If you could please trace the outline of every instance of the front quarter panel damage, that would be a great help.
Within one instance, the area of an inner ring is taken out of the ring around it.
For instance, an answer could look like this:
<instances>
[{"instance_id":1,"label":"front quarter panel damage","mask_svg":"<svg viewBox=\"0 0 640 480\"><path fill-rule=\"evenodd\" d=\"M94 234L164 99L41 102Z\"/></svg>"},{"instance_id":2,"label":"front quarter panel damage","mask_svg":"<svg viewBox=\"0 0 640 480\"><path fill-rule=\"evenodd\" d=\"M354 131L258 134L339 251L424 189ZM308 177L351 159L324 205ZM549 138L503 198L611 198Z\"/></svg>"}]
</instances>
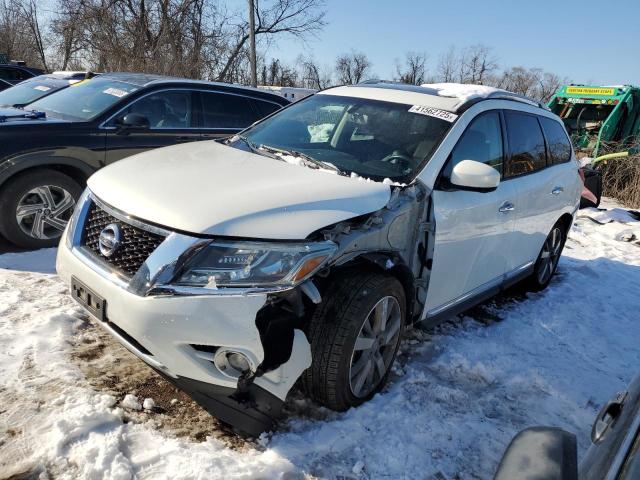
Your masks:
<instances>
[{"instance_id":1,"label":"front quarter panel damage","mask_svg":"<svg viewBox=\"0 0 640 480\"><path fill-rule=\"evenodd\" d=\"M429 227L427 220L427 190L420 182L407 187L395 187L387 205L374 213L339 223L314 233L309 238L313 240L330 240L338 244L338 250L327 266L308 281L307 289L300 285L294 290L269 296L267 303L258 313L256 321L264 351L264 360L249 380L263 386L283 400L299 376L310 366L312 361L309 343L303 332L317 302L322 300L322 294L334 275L340 275L346 268L356 268L364 263L367 268L376 268L389 273L400 280L406 291L410 319L419 314L424 301L428 271L425 267L426 237ZM319 292L319 297L309 292Z\"/></svg>"}]
</instances>

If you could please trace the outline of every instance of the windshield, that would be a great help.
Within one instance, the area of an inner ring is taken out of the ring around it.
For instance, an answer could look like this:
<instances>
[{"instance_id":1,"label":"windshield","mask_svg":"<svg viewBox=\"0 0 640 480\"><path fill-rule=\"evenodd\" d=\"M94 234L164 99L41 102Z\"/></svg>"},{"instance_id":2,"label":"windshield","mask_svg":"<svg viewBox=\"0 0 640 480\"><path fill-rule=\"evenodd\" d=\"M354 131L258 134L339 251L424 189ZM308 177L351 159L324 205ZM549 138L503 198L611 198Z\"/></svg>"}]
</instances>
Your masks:
<instances>
[{"instance_id":1,"label":"windshield","mask_svg":"<svg viewBox=\"0 0 640 480\"><path fill-rule=\"evenodd\" d=\"M44 96L66 87L69 86L69 81L60 79L37 79L28 80L1 92L0 93L0 106L4 107L17 105L22 106L33 102Z\"/></svg>"},{"instance_id":2,"label":"windshield","mask_svg":"<svg viewBox=\"0 0 640 480\"><path fill-rule=\"evenodd\" d=\"M28 108L44 112L63 119L84 121L93 119L125 97L139 88L135 85L107 79L95 78L80 82L30 104Z\"/></svg>"},{"instance_id":3,"label":"windshield","mask_svg":"<svg viewBox=\"0 0 640 480\"><path fill-rule=\"evenodd\" d=\"M317 161L329 163L348 174L354 173L360 176L380 181L386 178L400 182L410 182L428 160L452 124L441 119L409 111L413 106L367 99L319 94L298 102L244 132L242 136L247 142L241 143L239 139L231 144L244 149L247 143L256 147L273 147L295 153L299 152Z\"/></svg>"}]
</instances>

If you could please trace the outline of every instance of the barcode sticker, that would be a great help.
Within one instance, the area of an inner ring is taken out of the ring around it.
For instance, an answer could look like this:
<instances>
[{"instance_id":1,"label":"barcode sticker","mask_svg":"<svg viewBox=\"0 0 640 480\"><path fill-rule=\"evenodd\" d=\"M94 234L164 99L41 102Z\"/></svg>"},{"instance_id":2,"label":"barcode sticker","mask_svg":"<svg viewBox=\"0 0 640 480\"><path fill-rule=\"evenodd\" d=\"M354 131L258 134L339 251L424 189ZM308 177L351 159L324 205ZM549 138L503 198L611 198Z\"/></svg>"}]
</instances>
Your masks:
<instances>
[{"instance_id":1,"label":"barcode sticker","mask_svg":"<svg viewBox=\"0 0 640 480\"><path fill-rule=\"evenodd\" d=\"M103 91L103 93L111 95L120 98L125 96L129 93L124 90L123 90L116 88L111 87Z\"/></svg>"},{"instance_id":2,"label":"barcode sticker","mask_svg":"<svg viewBox=\"0 0 640 480\"><path fill-rule=\"evenodd\" d=\"M409 110L409 112L429 116L447 121L448 122L454 122L458 117L458 115L447 111L431 107L417 105L413 105Z\"/></svg>"}]
</instances>

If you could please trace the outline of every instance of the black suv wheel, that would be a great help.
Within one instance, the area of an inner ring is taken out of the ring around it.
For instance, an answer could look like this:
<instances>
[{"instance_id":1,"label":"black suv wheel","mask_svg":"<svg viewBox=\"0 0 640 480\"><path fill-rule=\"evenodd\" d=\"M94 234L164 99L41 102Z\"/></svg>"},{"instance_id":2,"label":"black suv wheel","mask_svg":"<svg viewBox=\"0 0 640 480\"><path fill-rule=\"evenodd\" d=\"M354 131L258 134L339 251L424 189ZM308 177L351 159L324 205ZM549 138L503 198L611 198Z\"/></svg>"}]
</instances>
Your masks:
<instances>
[{"instance_id":1,"label":"black suv wheel","mask_svg":"<svg viewBox=\"0 0 640 480\"><path fill-rule=\"evenodd\" d=\"M0 232L6 239L20 247L29 248L39 248L56 246L72 214L77 200L81 193L81 187L71 178L59 172L52 170L43 169L24 173L7 182L0 193L0 210L3 214L0 218Z\"/></svg>"}]
</instances>

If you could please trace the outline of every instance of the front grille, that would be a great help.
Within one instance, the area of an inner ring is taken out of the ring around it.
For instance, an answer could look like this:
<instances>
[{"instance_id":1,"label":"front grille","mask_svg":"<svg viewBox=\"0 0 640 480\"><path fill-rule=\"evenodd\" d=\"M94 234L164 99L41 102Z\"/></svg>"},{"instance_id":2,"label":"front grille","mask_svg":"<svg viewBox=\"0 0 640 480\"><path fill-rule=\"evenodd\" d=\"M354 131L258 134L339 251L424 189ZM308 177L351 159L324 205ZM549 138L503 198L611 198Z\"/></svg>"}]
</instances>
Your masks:
<instances>
[{"instance_id":1,"label":"front grille","mask_svg":"<svg viewBox=\"0 0 640 480\"><path fill-rule=\"evenodd\" d=\"M83 228L82 245L103 261L122 273L130 277L137 272L145 261L162 242L165 237L142 229L122 221L111 215L94 203L91 203ZM117 224L121 231L121 244L111 256L107 257L101 254L99 246L99 237L103 229L110 224Z\"/></svg>"}]
</instances>

